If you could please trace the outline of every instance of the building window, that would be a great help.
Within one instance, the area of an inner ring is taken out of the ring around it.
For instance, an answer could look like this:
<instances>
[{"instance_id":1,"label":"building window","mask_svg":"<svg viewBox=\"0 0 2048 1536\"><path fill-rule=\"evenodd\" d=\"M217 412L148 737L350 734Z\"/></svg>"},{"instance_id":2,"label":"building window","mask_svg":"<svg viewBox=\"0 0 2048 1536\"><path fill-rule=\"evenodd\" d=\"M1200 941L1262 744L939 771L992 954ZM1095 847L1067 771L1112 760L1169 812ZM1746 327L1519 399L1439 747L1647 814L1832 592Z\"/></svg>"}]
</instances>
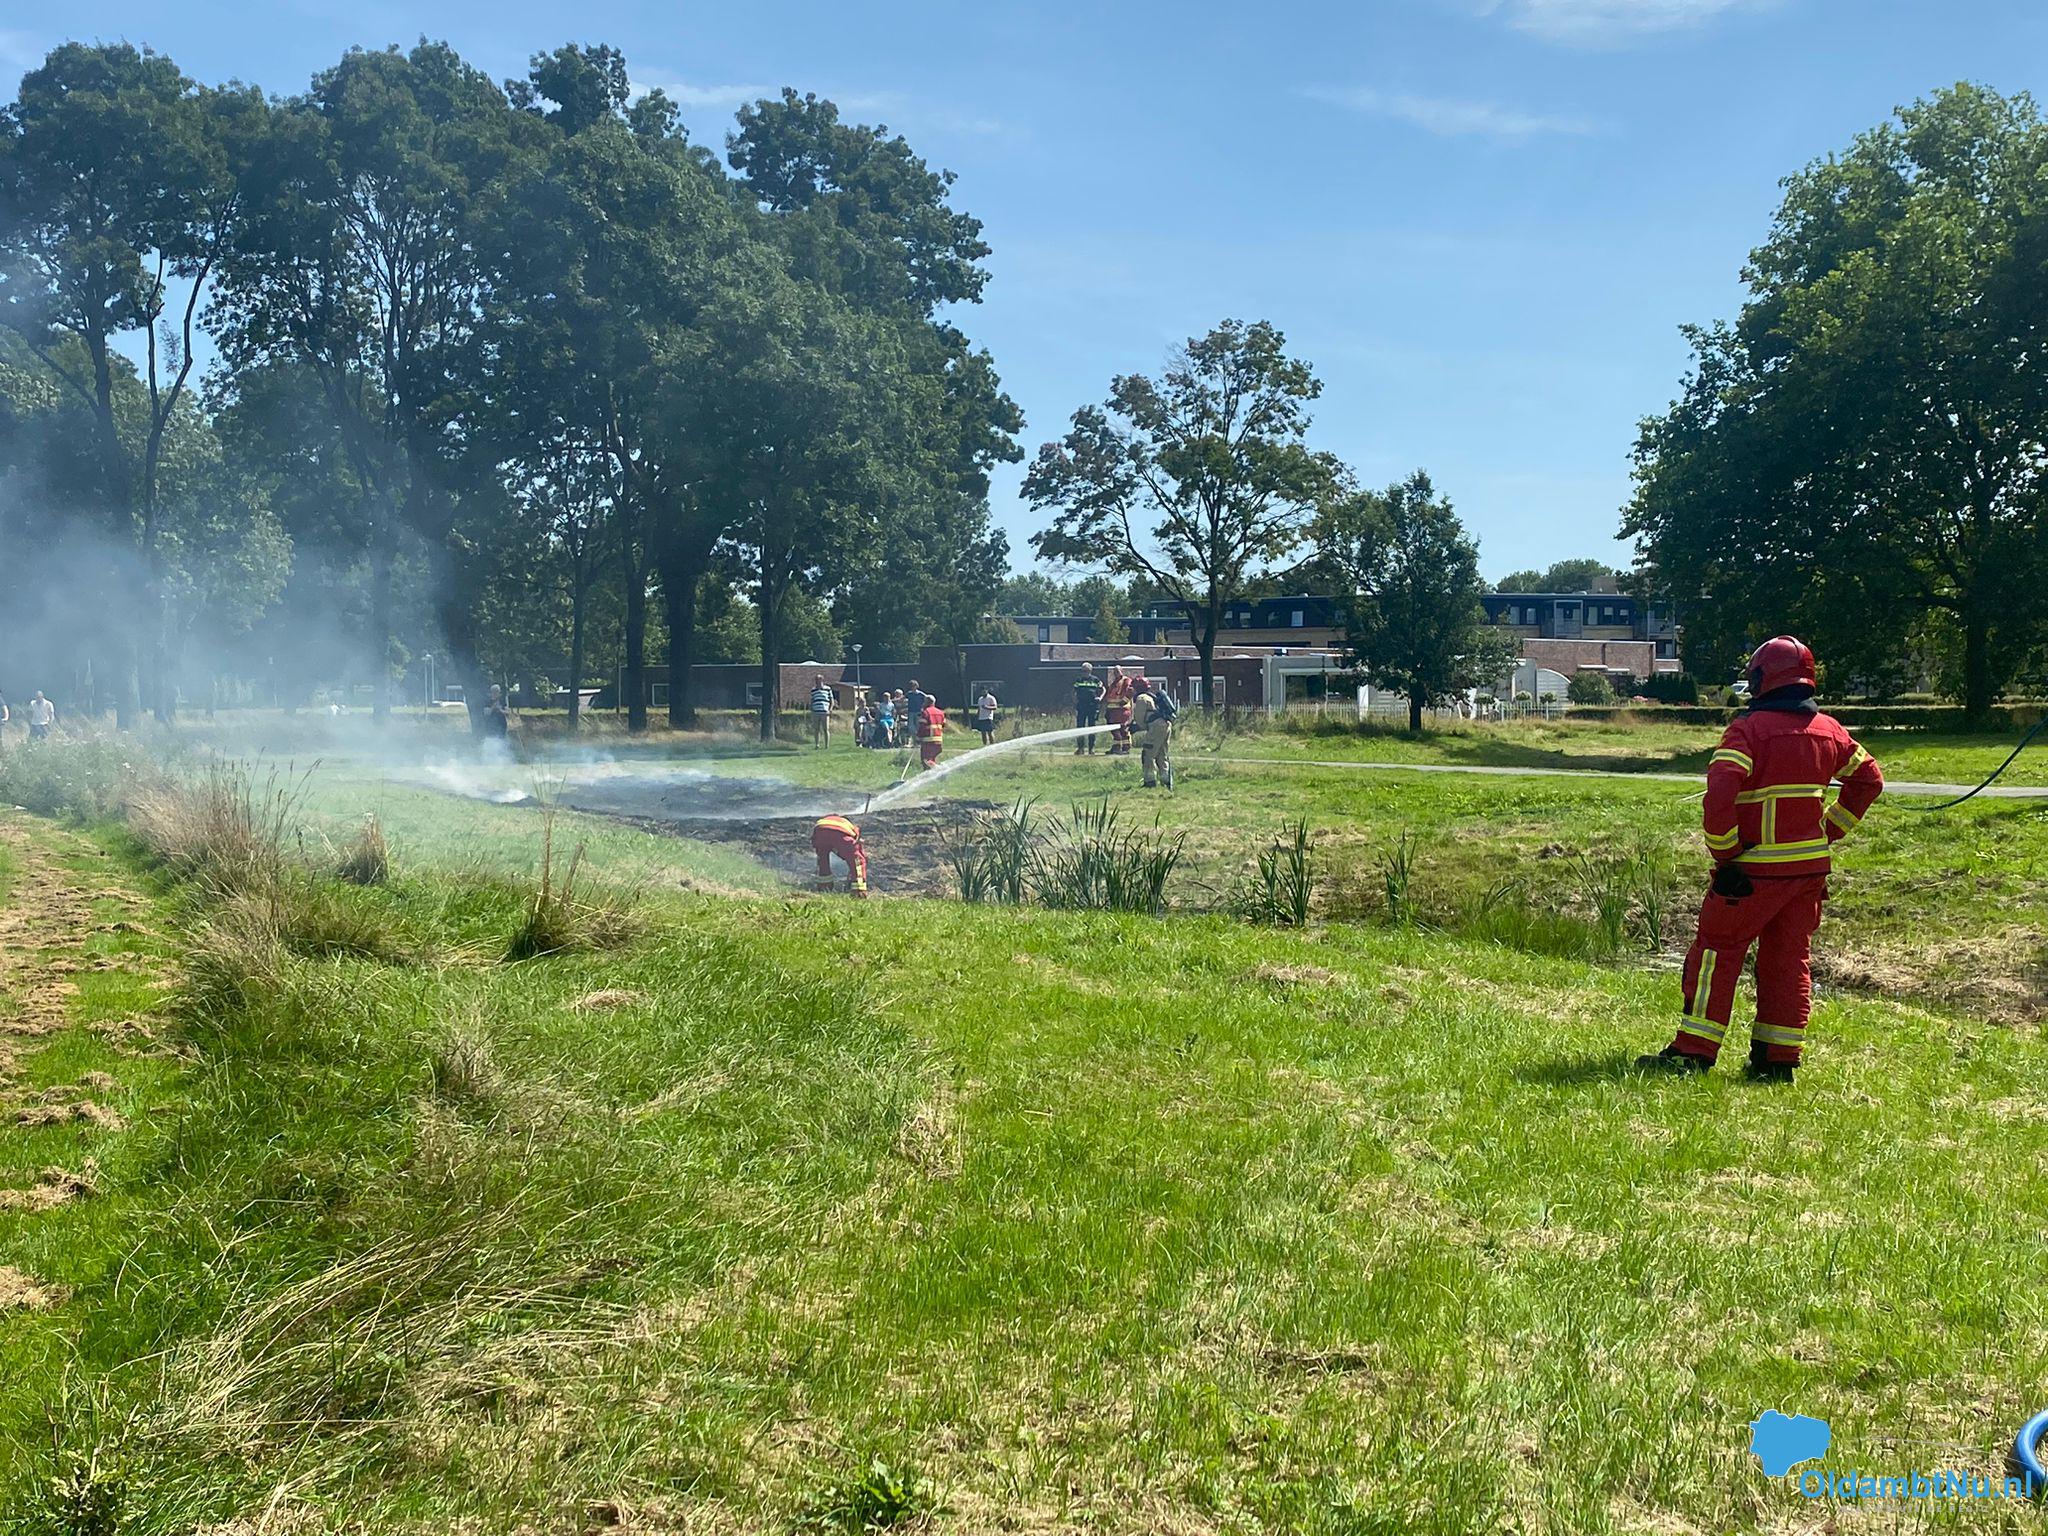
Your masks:
<instances>
[{"instance_id":1,"label":"building window","mask_svg":"<svg viewBox=\"0 0 2048 1536\"><path fill-rule=\"evenodd\" d=\"M1051 637L1051 626L1042 624L1038 626L1038 632L1037 637L1039 642L1046 643L1050 641Z\"/></svg>"},{"instance_id":2,"label":"building window","mask_svg":"<svg viewBox=\"0 0 2048 1536\"><path fill-rule=\"evenodd\" d=\"M1303 627L1305 622L1304 610L1296 609L1291 612L1291 627Z\"/></svg>"}]
</instances>

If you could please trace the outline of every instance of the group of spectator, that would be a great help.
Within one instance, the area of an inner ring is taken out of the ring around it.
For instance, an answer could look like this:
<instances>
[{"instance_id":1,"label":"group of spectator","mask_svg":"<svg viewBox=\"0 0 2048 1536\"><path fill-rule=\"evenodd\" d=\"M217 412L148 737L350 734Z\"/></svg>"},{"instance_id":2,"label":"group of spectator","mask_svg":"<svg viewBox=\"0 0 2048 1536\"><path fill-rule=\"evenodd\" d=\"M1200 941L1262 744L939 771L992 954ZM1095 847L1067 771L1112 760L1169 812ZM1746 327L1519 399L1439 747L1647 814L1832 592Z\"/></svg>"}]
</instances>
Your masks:
<instances>
[{"instance_id":1,"label":"group of spectator","mask_svg":"<svg viewBox=\"0 0 2048 1536\"><path fill-rule=\"evenodd\" d=\"M46 740L58 714L54 705L40 690L35 690L23 709L30 740ZM13 715L4 694L0 694L0 738L4 738L6 728L12 721Z\"/></svg>"}]
</instances>

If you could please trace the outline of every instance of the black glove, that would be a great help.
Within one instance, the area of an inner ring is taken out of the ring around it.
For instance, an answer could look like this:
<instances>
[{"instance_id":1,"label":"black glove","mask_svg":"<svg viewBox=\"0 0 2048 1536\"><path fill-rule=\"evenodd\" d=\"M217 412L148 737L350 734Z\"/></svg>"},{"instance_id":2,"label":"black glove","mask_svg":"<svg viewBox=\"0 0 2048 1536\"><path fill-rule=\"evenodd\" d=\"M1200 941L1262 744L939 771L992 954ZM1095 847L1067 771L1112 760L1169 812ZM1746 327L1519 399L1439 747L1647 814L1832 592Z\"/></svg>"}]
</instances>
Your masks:
<instances>
[{"instance_id":1,"label":"black glove","mask_svg":"<svg viewBox=\"0 0 2048 1536\"><path fill-rule=\"evenodd\" d=\"M1714 894L1730 899L1740 899L1752 895L1754 891L1753 882L1745 869L1735 861L1731 860L1717 866L1712 877L1711 888Z\"/></svg>"}]
</instances>

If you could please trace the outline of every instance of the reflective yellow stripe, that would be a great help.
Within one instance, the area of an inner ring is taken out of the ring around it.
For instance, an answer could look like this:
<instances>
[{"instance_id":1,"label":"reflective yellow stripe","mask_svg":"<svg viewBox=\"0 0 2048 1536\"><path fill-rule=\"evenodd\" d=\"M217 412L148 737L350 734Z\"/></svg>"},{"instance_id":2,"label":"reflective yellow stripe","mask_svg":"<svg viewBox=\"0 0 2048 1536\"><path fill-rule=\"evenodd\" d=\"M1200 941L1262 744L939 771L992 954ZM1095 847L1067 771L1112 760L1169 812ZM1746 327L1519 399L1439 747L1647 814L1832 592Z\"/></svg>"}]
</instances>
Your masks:
<instances>
[{"instance_id":1,"label":"reflective yellow stripe","mask_svg":"<svg viewBox=\"0 0 2048 1536\"><path fill-rule=\"evenodd\" d=\"M1738 767L1745 775L1753 771L1754 762L1748 755L1736 750L1724 747L1717 750L1710 761L1710 770L1713 765L1725 763Z\"/></svg>"},{"instance_id":2,"label":"reflective yellow stripe","mask_svg":"<svg viewBox=\"0 0 2048 1536\"><path fill-rule=\"evenodd\" d=\"M1740 860L1743 864L1794 862L1827 855L1830 846L1826 838L1790 843L1763 843L1741 854Z\"/></svg>"},{"instance_id":3,"label":"reflective yellow stripe","mask_svg":"<svg viewBox=\"0 0 2048 1536\"><path fill-rule=\"evenodd\" d=\"M1855 774L1863 765L1871 760L1871 755L1866 748L1858 744L1845 764L1838 772L1836 778L1845 781Z\"/></svg>"},{"instance_id":4,"label":"reflective yellow stripe","mask_svg":"<svg viewBox=\"0 0 2048 1536\"><path fill-rule=\"evenodd\" d=\"M837 831L852 835L858 835L858 828L848 820L835 815L821 818L817 825L821 828Z\"/></svg>"},{"instance_id":5,"label":"reflective yellow stripe","mask_svg":"<svg viewBox=\"0 0 2048 1536\"><path fill-rule=\"evenodd\" d=\"M1734 799L1736 804L1756 804L1778 799L1799 798L1823 798L1828 787L1823 784L1791 784L1768 786L1739 792Z\"/></svg>"},{"instance_id":6,"label":"reflective yellow stripe","mask_svg":"<svg viewBox=\"0 0 2048 1536\"><path fill-rule=\"evenodd\" d=\"M1724 850L1740 846L1739 830L1731 829L1727 833L1718 835L1709 832L1703 834L1707 846L1713 850Z\"/></svg>"},{"instance_id":7,"label":"reflective yellow stripe","mask_svg":"<svg viewBox=\"0 0 2048 1536\"><path fill-rule=\"evenodd\" d=\"M1718 1045L1724 1040L1726 1027L1688 1013L1684 1015L1678 1028L1679 1033L1692 1035Z\"/></svg>"},{"instance_id":8,"label":"reflective yellow stripe","mask_svg":"<svg viewBox=\"0 0 2048 1536\"><path fill-rule=\"evenodd\" d=\"M1855 829L1860 823L1861 817L1838 801L1828 806L1825 816L1826 821L1836 826L1845 833Z\"/></svg>"},{"instance_id":9,"label":"reflective yellow stripe","mask_svg":"<svg viewBox=\"0 0 2048 1536\"><path fill-rule=\"evenodd\" d=\"M1798 1046L1803 1043L1804 1029L1766 1024L1759 1021L1751 1025L1751 1040L1771 1045L1788 1046Z\"/></svg>"},{"instance_id":10,"label":"reflective yellow stripe","mask_svg":"<svg viewBox=\"0 0 2048 1536\"><path fill-rule=\"evenodd\" d=\"M1770 847L1778 842L1777 821L1778 801L1774 800L1765 800L1763 805L1761 825L1760 846Z\"/></svg>"},{"instance_id":11,"label":"reflective yellow stripe","mask_svg":"<svg viewBox=\"0 0 2048 1536\"><path fill-rule=\"evenodd\" d=\"M1688 1018L1701 1017L1711 997L1711 984L1716 961L1715 951L1708 950L1703 952L1701 962L1692 993L1686 1000L1685 1013ZM1718 1040L1721 1036L1717 1033L1710 1037Z\"/></svg>"}]
</instances>

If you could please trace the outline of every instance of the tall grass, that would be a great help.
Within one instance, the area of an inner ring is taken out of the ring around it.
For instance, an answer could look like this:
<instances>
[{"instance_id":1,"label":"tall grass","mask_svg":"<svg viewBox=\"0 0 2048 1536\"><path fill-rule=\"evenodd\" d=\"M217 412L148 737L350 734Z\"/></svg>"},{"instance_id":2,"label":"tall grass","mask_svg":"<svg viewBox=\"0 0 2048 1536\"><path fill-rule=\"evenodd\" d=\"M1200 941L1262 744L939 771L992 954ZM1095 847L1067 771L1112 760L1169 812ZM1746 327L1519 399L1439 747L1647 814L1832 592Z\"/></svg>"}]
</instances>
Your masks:
<instances>
[{"instance_id":1,"label":"tall grass","mask_svg":"<svg viewBox=\"0 0 2048 1536\"><path fill-rule=\"evenodd\" d=\"M580 841L560 870L557 866L555 847L556 806L551 802L543 804L541 856L535 884L504 954L508 961L517 962L559 953L615 948L629 941L638 929L631 893L594 889L579 892L578 882L583 866L584 846Z\"/></svg>"},{"instance_id":2,"label":"tall grass","mask_svg":"<svg viewBox=\"0 0 2048 1536\"><path fill-rule=\"evenodd\" d=\"M1036 822L1032 802L1020 800L1010 811L979 818L947 842L947 854L961 899L975 903L1018 905L1030 900L1050 908L1158 913L1166 908L1166 885L1183 857L1184 837L1124 827L1119 814L1106 803L1073 806L1065 823Z\"/></svg>"},{"instance_id":3,"label":"tall grass","mask_svg":"<svg viewBox=\"0 0 2048 1536\"><path fill-rule=\"evenodd\" d=\"M372 813L366 819L354 840L345 851L336 869L337 877L350 884L366 886L383 884L391 874L391 856L389 847L378 818Z\"/></svg>"},{"instance_id":4,"label":"tall grass","mask_svg":"<svg viewBox=\"0 0 2048 1536\"><path fill-rule=\"evenodd\" d=\"M1238 892L1232 906L1249 921L1279 926L1305 926L1309 917L1316 885L1316 845L1304 818L1284 826L1281 836L1257 854L1253 871Z\"/></svg>"},{"instance_id":5,"label":"tall grass","mask_svg":"<svg viewBox=\"0 0 2048 1536\"><path fill-rule=\"evenodd\" d=\"M273 768L259 781L240 765L215 763L194 777L160 784L136 793L127 811L130 829L172 872L200 886L216 899L281 887L298 804L311 770L296 779Z\"/></svg>"},{"instance_id":6,"label":"tall grass","mask_svg":"<svg viewBox=\"0 0 2048 1536\"><path fill-rule=\"evenodd\" d=\"M1420 842L1404 829L1398 835L1394 845L1379 855L1377 862L1385 904L1385 916L1389 922L1398 925L1410 922L1414 916L1411 890L1420 860Z\"/></svg>"},{"instance_id":7,"label":"tall grass","mask_svg":"<svg viewBox=\"0 0 2048 1536\"><path fill-rule=\"evenodd\" d=\"M964 902L1015 905L1024 902L1034 854L1034 802L1020 798L1009 811L979 816L955 833L946 844L946 855L953 870L959 896Z\"/></svg>"},{"instance_id":8,"label":"tall grass","mask_svg":"<svg viewBox=\"0 0 2048 1536\"><path fill-rule=\"evenodd\" d=\"M1157 914L1165 909L1165 885L1184 855L1184 835L1124 829L1119 812L1103 800L1095 805L1073 805L1065 828L1037 844L1032 870L1032 888L1039 902L1047 907Z\"/></svg>"}]
</instances>

